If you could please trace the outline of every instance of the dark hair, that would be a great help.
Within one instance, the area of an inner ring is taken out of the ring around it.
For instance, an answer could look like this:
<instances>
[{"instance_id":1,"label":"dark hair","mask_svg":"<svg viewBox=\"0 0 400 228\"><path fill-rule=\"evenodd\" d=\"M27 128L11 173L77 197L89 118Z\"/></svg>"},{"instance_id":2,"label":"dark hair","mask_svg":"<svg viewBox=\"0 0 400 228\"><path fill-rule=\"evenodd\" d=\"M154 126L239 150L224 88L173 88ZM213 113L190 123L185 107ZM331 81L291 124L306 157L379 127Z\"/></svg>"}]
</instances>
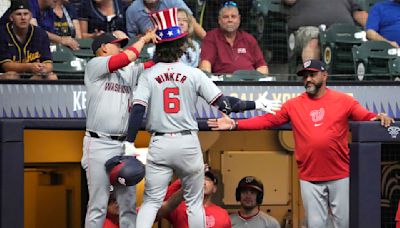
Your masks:
<instances>
[{"instance_id":1,"label":"dark hair","mask_svg":"<svg viewBox=\"0 0 400 228\"><path fill-rule=\"evenodd\" d=\"M169 63L178 61L181 57L186 51L186 47L185 43L187 42L187 38L186 36L176 40L164 42L156 45L155 56L155 61L158 62L164 62Z\"/></svg>"}]
</instances>

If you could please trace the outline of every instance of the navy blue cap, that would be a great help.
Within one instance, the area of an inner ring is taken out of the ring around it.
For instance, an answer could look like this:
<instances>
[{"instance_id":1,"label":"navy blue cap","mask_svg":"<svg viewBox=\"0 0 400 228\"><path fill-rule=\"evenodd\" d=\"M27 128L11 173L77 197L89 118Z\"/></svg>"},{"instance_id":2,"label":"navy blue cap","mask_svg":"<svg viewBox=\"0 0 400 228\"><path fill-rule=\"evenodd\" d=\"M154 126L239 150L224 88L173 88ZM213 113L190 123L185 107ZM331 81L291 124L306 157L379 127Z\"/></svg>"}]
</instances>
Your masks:
<instances>
[{"instance_id":1,"label":"navy blue cap","mask_svg":"<svg viewBox=\"0 0 400 228\"><path fill-rule=\"evenodd\" d=\"M97 53L95 52L100 48L102 44L113 43L120 43L121 47L124 47L128 42L128 38L119 38L115 37L112 33L103 33L95 38L93 41L91 46L92 48L93 53Z\"/></svg>"},{"instance_id":2,"label":"navy blue cap","mask_svg":"<svg viewBox=\"0 0 400 228\"><path fill-rule=\"evenodd\" d=\"M308 60L303 63L303 68L298 71L297 74L299 76L303 76L306 71L319 72L326 71L326 67L325 67L324 63L319 60L318 60L312 59L314 60Z\"/></svg>"}]
</instances>

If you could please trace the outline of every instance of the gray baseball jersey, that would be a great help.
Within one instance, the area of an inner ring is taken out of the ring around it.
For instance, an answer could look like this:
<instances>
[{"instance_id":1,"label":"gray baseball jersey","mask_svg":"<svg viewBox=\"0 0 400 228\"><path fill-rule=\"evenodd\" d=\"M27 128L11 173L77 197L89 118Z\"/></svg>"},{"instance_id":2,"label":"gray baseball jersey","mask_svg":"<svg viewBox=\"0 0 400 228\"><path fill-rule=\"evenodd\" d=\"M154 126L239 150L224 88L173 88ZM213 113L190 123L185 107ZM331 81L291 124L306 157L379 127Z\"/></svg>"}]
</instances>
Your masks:
<instances>
[{"instance_id":1,"label":"gray baseball jersey","mask_svg":"<svg viewBox=\"0 0 400 228\"><path fill-rule=\"evenodd\" d=\"M110 185L108 176L104 165L107 160L115 156L124 154L122 141L116 140L106 136L115 135L126 135L129 115L129 104L133 97L133 93L137 83L139 75L143 70L143 64L137 64L133 63L123 68L111 73L108 72L108 62L111 56L105 57L96 57L89 62L86 66L84 80L87 92L86 95L86 105L87 111L86 128L89 131L94 132L101 136L93 137L87 132L83 142L83 153L81 162L82 166L86 173L89 195L89 199L85 221L85 228L94 228L103 227L107 209L107 205L110 192ZM136 186L124 187L115 187L116 195L119 206L120 216L119 223L120 227L129 228L134 228L136 223Z\"/></svg>"},{"instance_id":2,"label":"gray baseball jersey","mask_svg":"<svg viewBox=\"0 0 400 228\"><path fill-rule=\"evenodd\" d=\"M86 125L87 130L110 135L125 135L127 130L129 115L128 109L132 100L133 93L138 80L138 76L144 69L142 64L131 63L130 65L111 73L108 72L108 62L111 56L99 57L94 58L87 64L85 72L84 80L87 92L86 97L87 118Z\"/></svg>"},{"instance_id":3,"label":"gray baseball jersey","mask_svg":"<svg viewBox=\"0 0 400 228\"><path fill-rule=\"evenodd\" d=\"M173 63L159 63L143 73L140 79L133 102L147 106L147 129L152 132L161 132L152 135L147 156L145 189L142 205L137 218L137 227L144 228L150 228L163 201L168 184L174 171L178 177L182 180L183 196L188 207L187 210L189 227L205 227L205 217L203 205L204 171L203 156L197 134L198 126L195 116L195 105L199 96L203 97L208 103L212 103L221 95L221 91L202 71L179 62ZM195 130L190 132L186 130Z\"/></svg>"},{"instance_id":4,"label":"gray baseball jersey","mask_svg":"<svg viewBox=\"0 0 400 228\"><path fill-rule=\"evenodd\" d=\"M255 216L248 219L247 220L241 217L236 213L230 215L231 222L232 224L232 228L280 228L280 225L276 219L269 215L261 211L259 211L259 213Z\"/></svg>"},{"instance_id":5,"label":"gray baseball jersey","mask_svg":"<svg viewBox=\"0 0 400 228\"><path fill-rule=\"evenodd\" d=\"M147 106L147 130L154 132L176 132L184 130L198 130L198 125L195 117L196 105L199 96L205 99L208 103L212 103L222 94L220 90L201 70L187 66L183 63L177 62L175 63L159 63L144 72L142 77L140 78L138 87L134 97L134 103L138 103Z\"/></svg>"}]
</instances>

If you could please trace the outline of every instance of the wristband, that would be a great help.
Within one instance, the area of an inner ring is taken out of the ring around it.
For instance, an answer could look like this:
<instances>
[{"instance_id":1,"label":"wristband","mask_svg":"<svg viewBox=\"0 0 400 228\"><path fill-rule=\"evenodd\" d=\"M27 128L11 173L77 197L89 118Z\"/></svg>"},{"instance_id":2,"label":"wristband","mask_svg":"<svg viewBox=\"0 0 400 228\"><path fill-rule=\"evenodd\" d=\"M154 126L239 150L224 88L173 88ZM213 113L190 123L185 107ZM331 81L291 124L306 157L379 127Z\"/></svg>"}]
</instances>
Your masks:
<instances>
[{"instance_id":1,"label":"wristband","mask_svg":"<svg viewBox=\"0 0 400 228\"><path fill-rule=\"evenodd\" d=\"M131 46L129 47L127 47L126 50L129 50L135 53L137 59L139 57L139 53L137 49L135 47Z\"/></svg>"}]
</instances>

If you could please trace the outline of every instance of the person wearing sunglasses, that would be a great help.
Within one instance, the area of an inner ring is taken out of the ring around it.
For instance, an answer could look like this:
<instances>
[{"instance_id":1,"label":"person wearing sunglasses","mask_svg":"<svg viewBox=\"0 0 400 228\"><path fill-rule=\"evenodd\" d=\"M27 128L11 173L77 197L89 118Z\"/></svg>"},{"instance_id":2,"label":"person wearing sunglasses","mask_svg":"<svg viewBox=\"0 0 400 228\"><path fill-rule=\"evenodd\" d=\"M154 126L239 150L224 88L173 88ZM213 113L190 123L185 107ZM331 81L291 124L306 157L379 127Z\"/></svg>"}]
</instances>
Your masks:
<instances>
[{"instance_id":1,"label":"person wearing sunglasses","mask_svg":"<svg viewBox=\"0 0 400 228\"><path fill-rule=\"evenodd\" d=\"M263 74L268 74L268 68L261 50L255 38L248 33L239 29L241 21L241 17L236 3L232 1L227 1L222 7L219 12L218 21L219 27L208 32L201 46L201 60L199 68L204 71L212 73L232 73L237 70L256 70Z\"/></svg>"}]
</instances>

